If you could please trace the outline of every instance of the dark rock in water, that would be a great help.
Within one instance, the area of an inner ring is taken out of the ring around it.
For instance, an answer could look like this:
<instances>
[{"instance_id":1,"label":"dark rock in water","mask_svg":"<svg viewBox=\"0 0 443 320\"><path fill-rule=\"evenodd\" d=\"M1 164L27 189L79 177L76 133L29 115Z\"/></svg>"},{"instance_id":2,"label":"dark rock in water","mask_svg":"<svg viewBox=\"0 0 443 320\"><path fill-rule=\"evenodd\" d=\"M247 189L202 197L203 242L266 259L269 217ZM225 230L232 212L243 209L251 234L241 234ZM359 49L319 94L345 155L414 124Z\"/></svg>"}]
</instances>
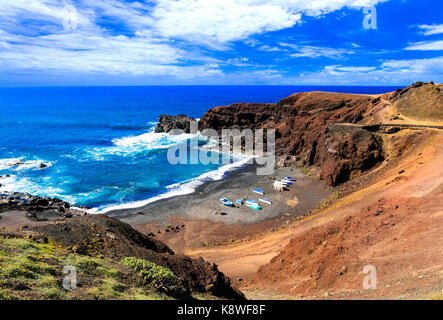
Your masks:
<instances>
[{"instance_id":1,"label":"dark rock in water","mask_svg":"<svg viewBox=\"0 0 443 320\"><path fill-rule=\"evenodd\" d=\"M190 122L194 120L194 119L182 114L180 115L173 116L169 115L160 115L159 117L159 121L155 128L155 132L159 133L160 132L165 132L167 133L174 129L179 129L183 130L187 133L191 132L190 131Z\"/></svg>"},{"instance_id":2,"label":"dark rock in water","mask_svg":"<svg viewBox=\"0 0 443 320\"><path fill-rule=\"evenodd\" d=\"M321 174L321 178L329 185L335 186L339 184L347 181L355 175L373 168L378 163L383 161L382 148L382 142L380 138L368 131L357 126L340 124L342 125L329 125L326 130L325 135L325 148L326 158L323 164Z\"/></svg>"},{"instance_id":3,"label":"dark rock in water","mask_svg":"<svg viewBox=\"0 0 443 320\"><path fill-rule=\"evenodd\" d=\"M20 160L14 162L9 164L10 167L22 165L25 163L20 159Z\"/></svg>"},{"instance_id":4,"label":"dark rock in water","mask_svg":"<svg viewBox=\"0 0 443 320\"><path fill-rule=\"evenodd\" d=\"M39 168L41 169L49 167L47 166L49 165L43 164L45 163L40 163Z\"/></svg>"},{"instance_id":5,"label":"dark rock in water","mask_svg":"<svg viewBox=\"0 0 443 320\"><path fill-rule=\"evenodd\" d=\"M70 217L79 213L70 210L71 206L70 204L58 198L40 197L18 192L5 192L0 195L0 213L3 212L15 210L28 212L29 216L37 218L43 216L36 213L48 213L49 218L51 219L57 216L60 217Z\"/></svg>"}]
</instances>

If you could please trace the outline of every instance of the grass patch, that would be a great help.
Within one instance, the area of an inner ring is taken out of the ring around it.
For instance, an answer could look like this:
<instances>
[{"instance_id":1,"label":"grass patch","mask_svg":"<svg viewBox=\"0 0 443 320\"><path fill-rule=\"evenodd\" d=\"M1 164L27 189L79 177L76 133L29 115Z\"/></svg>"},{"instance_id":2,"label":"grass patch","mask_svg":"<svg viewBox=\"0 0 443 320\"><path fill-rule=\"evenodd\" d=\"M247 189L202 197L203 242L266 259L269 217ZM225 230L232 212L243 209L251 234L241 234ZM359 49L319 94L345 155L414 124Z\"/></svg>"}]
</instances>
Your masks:
<instances>
[{"instance_id":1,"label":"grass patch","mask_svg":"<svg viewBox=\"0 0 443 320\"><path fill-rule=\"evenodd\" d=\"M99 281L101 281L101 284L99 286L88 289L88 293L98 298L103 300L120 298L123 294L126 288L126 286L115 279L107 278Z\"/></svg>"},{"instance_id":2,"label":"grass patch","mask_svg":"<svg viewBox=\"0 0 443 320\"><path fill-rule=\"evenodd\" d=\"M146 260L129 257L120 261L104 256L89 256L76 254L50 241L43 243L31 238L26 238L16 235L0 234L0 300L30 299L34 300L47 299L61 300L70 299L109 299L148 300L171 299L180 289L178 279L171 270ZM65 290L62 285L65 275L63 271L64 266L74 266L77 270L77 289Z\"/></svg>"}]
</instances>

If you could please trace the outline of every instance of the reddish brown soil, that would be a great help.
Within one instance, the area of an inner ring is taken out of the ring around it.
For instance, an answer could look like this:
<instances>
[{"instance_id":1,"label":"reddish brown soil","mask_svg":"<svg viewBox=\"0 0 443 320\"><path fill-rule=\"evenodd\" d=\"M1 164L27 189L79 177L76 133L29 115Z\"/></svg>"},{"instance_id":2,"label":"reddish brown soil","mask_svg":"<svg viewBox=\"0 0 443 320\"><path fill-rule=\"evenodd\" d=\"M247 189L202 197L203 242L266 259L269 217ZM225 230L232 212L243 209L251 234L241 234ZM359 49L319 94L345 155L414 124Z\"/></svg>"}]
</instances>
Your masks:
<instances>
[{"instance_id":1,"label":"reddish brown soil","mask_svg":"<svg viewBox=\"0 0 443 320\"><path fill-rule=\"evenodd\" d=\"M438 131L422 131L418 133L408 130L386 137L386 148L389 155L384 164L368 175L362 177L343 187L347 195L317 214L292 224L285 229L233 245L186 251L193 256L203 256L206 260L216 262L221 270L234 279L243 278L238 283L249 298L331 298L428 298L433 294L441 293L443 286L443 244L441 236L443 232L443 178L441 174L443 162L443 134ZM378 290L363 290L362 281L365 276L362 272L364 265L376 265L378 276Z\"/></svg>"},{"instance_id":2,"label":"reddish brown soil","mask_svg":"<svg viewBox=\"0 0 443 320\"><path fill-rule=\"evenodd\" d=\"M209 220L193 219L188 219L181 217L169 217L165 222L173 227L179 227L178 230L173 230L166 232L160 227L158 223L152 223L136 225L133 226L135 229L145 234L153 234L155 238L167 244L178 253L183 253L187 251L198 249L206 247L208 248L219 245L225 245L235 243L239 241L245 241L245 239L253 239L273 228L281 225L281 219L273 219L262 223L247 225L231 225L215 222Z\"/></svg>"},{"instance_id":3,"label":"reddish brown soil","mask_svg":"<svg viewBox=\"0 0 443 320\"><path fill-rule=\"evenodd\" d=\"M261 267L246 287L253 286L259 282L261 286L295 294L314 294L325 291L332 292L363 291L362 282L364 276L362 270L365 265L374 265L377 269L378 286L396 285L401 287L401 281L418 273L425 274L443 271L443 243L441 239L441 227L443 223L443 187L430 195L420 198L397 198L387 199L381 198L374 204L361 210L359 214L312 229L296 237L275 257L266 265Z\"/></svg>"}]
</instances>

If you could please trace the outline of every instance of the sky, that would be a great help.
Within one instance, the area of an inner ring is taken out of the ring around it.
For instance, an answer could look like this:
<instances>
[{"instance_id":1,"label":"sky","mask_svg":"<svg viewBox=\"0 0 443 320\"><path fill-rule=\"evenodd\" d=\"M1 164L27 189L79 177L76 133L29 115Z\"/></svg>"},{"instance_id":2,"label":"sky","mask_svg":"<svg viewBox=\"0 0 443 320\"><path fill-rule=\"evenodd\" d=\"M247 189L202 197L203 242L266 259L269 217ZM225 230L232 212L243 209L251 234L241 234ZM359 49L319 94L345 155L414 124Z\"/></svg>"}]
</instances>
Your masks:
<instances>
[{"instance_id":1,"label":"sky","mask_svg":"<svg viewBox=\"0 0 443 320\"><path fill-rule=\"evenodd\" d=\"M140 0L136 1L106 0L0 0L0 86L151 85L408 85L417 81L443 82L443 1L421 0L187 0Z\"/></svg>"}]
</instances>

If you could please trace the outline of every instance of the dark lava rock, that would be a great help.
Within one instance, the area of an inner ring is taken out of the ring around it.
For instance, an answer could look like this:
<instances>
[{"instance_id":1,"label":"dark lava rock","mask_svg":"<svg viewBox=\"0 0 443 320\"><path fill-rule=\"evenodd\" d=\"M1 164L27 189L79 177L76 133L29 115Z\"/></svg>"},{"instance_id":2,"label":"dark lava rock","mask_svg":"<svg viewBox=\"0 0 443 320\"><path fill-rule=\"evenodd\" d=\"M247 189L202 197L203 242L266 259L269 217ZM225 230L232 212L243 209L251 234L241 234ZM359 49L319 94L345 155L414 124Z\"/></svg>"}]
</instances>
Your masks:
<instances>
[{"instance_id":1,"label":"dark lava rock","mask_svg":"<svg viewBox=\"0 0 443 320\"><path fill-rule=\"evenodd\" d=\"M182 114L174 116L170 115L166 115L164 114L159 116L158 124L157 124L155 128L155 132L159 133L160 132L165 132L167 133L174 129L179 129L184 130L185 133L190 133L190 122L194 120L194 119Z\"/></svg>"},{"instance_id":2,"label":"dark lava rock","mask_svg":"<svg viewBox=\"0 0 443 320\"><path fill-rule=\"evenodd\" d=\"M325 148L326 158L321 171L321 178L329 185L335 186L339 184L347 181L355 175L368 170L372 168L383 160L382 149L382 142L380 138L368 131L357 126L339 124L341 125L329 125L326 130L325 135Z\"/></svg>"},{"instance_id":3,"label":"dark lava rock","mask_svg":"<svg viewBox=\"0 0 443 320\"><path fill-rule=\"evenodd\" d=\"M2 212L14 210L23 211L27 211L29 214L29 216L37 217L35 213L48 212L50 217L54 217L56 213L60 217L68 217L72 216L72 212L69 211L70 207L70 204L58 198L42 197L35 196L28 194L16 192L5 192L0 195L0 213Z\"/></svg>"}]
</instances>

